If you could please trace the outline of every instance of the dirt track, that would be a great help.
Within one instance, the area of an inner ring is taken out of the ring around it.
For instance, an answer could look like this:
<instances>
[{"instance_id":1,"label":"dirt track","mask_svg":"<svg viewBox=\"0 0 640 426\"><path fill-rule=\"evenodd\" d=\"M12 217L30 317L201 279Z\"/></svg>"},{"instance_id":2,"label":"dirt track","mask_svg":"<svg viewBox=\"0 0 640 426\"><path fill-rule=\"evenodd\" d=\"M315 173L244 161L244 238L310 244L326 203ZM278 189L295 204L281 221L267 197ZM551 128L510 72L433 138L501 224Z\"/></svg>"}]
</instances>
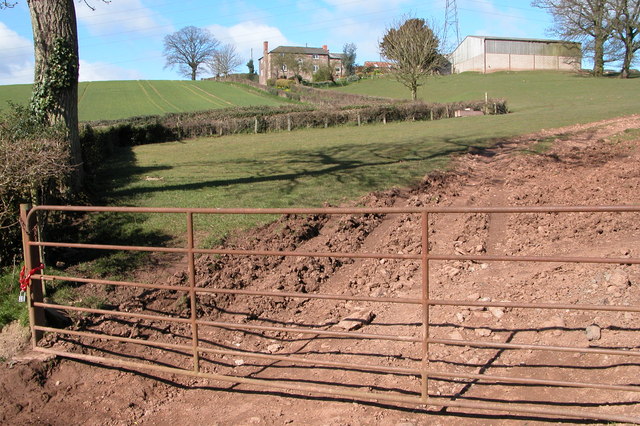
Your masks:
<instances>
[{"instance_id":1,"label":"dirt track","mask_svg":"<svg viewBox=\"0 0 640 426\"><path fill-rule=\"evenodd\" d=\"M11 362L0 368L0 422L18 424L390 424L508 423L546 420L467 410L408 407L295 394L168 375L140 374L72 361ZM505 141L494 149L459 156L452 171L427 177L417 188L371 194L356 203L367 206L503 206L640 204L640 115L552 131ZM509 214L435 215L430 226L433 252L458 254L640 256L640 217L632 214ZM459 262L434 262L431 275L432 298L606 304L640 304L640 268L628 265L518 264ZM416 261L272 258L203 257L197 262L198 285L268 290L358 294L371 296L416 297L420 294L420 270ZM593 313L515 309L477 310L460 307L443 307L432 310L433 337L533 344L640 348L637 313ZM271 249L343 251L420 253L419 217L403 215L369 216L284 218L266 227L229 239L227 246ZM420 335L421 311L396 305L315 300L217 297L202 296L200 316L207 319L243 323L336 329L340 320L357 310L371 312L374 320L361 329L367 333ZM439 371L554 378L578 381L611 381L638 385L640 362L618 356L565 354L540 351L505 351L434 345L430 362ZM420 357L420 346L413 343L354 341L272 333L252 334L202 327L202 336L211 346L403 367L413 366ZM430 396L470 401L547 401L555 407L640 415L639 394L611 391L563 390L541 387L492 386L450 380L431 383ZM263 378L284 377L294 382L309 384L337 383L358 390L409 393L419 392L419 380L409 375L376 375L329 369L288 369L236 357L213 355L204 358L204 370ZM189 326L85 318L75 327L127 337L137 337L189 344ZM188 304L173 291L116 291L105 294L113 305L134 312L167 312L188 317ZM153 348L132 349L122 344L85 339L80 350L69 340L49 338L47 345L93 354L105 350L134 359L159 355ZM186 265L178 262L162 270L140 271L136 280L167 284L184 284ZM172 352L162 355L163 364L188 367L189 357ZM537 141L554 141L552 148L541 155L526 153ZM590 342L585 330L594 324L602 334ZM105 290L86 286L87 293Z\"/></svg>"}]
</instances>

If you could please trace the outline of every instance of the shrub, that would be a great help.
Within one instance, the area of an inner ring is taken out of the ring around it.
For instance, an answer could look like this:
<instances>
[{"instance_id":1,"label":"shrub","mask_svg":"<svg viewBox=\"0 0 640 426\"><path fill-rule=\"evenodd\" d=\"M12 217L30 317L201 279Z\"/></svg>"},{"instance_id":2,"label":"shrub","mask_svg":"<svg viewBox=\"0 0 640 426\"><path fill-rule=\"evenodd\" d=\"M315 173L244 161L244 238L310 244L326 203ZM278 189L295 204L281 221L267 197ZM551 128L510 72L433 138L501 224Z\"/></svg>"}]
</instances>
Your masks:
<instances>
[{"instance_id":1,"label":"shrub","mask_svg":"<svg viewBox=\"0 0 640 426\"><path fill-rule=\"evenodd\" d=\"M313 82L315 83L320 82L333 81L333 76L331 68L327 66L321 66L313 75Z\"/></svg>"},{"instance_id":2,"label":"shrub","mask_svg":"<svg viewBox=\"0 0 640 426\"><path fill-rule=\"evenodd\" d=\"M23 107L12 105L0 118L0 182L0 266L7 265L19 254L21 247L20 227L18 221L20 203L30 203L39 204L64 195L65 189L64 183L67 173L71 171L69 148L65 130L60 126L48 126L39 122Z\"/></svg>"},{"instance_id":3,"label":"shrub","mask_svg":"<svg viewBox=\"0 0 640 426\"><path fill-rule=\"evenodd\" d=\"M293 80L285 79L277 79L275 83L275 87L279 89L287 90L291 89L292 86L295 82Z\"/></svg>"}]
</instances>

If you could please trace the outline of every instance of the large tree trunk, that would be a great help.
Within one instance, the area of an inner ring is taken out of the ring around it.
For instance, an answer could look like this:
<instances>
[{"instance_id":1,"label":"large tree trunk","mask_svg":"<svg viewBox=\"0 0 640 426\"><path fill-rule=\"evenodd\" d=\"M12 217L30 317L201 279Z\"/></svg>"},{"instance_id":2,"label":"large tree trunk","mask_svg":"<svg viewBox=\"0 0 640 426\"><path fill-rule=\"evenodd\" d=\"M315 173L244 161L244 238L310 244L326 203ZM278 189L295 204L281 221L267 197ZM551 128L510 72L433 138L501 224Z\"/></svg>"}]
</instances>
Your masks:
<instances>
[{"instance_id":1,"label":"large tree trunk","mask_svg":"<svg viewBox=\"0 0 640 426\"><path fill-rule=\"evenodd\" d=\"M79 67L77 29L74 0L28 0L32 24L34 42L35 60L34 92L32 100L32 107L38 116L52 124L64 123L68 133L71 157L75 171L71 177L70 185L75 190L81 189L83 181L82 155L78 130L78 73Z\"/></svg>"},{"instance_id":2,"label":"large tree trunk","mask_svg":"<svg viewBox=\"0 0 640 426\"><path fill-rule=\"evenodd\" d=\"M640 5L637 0L634 2L629 2L625 1L621 3L621 8L618 12L618 19L616 31L618 36L624 47L623 60L620 77L623 78L629 78L631 65L633 61L638 41L636 40L640 32Z\"/></svg>"},{"instance_id":3,"label":"large tree trunk","mask_svg":"<svg viewBox=\"0 0 640 426\"><path fill-rule=\"evenodd\" d=\"M596 35L594 39L594 63L593 72L594 76L599 77L604 76L604 49L605 37L602 31L596 31Z\"/></svg>"},{"instance_id":4,"label":"large tree trunk","mask_svg":"<svg viewBox=\"0 0 640 426\"><path fill-rule=\"evenodd\" d=\"M630 72L631 64L633 60L634 56L633 45L633 40L631 36L627 35L624 41L625 48L623 62L620 77L623 78L630 78Z\"/></svg>"}]
</instances>

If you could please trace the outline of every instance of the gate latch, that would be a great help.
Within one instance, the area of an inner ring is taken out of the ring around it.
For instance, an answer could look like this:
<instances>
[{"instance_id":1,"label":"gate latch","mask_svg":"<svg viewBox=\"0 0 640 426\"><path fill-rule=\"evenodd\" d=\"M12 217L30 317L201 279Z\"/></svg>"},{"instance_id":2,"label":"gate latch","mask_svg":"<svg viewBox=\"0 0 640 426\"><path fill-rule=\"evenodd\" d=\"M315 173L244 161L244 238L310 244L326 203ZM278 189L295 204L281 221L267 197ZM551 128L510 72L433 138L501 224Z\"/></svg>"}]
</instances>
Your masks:
<instances>
[{"instance_id":1,"label":"gate latch","mask_svg":"<svg viewBox=\"0 0 640 426\"><path fill-rule=\"evenodd\" d=\"M31 269L25 277L26 265L23 266L20 275L19 279L20 287L20 292L18 300L20 303L24 303L26 300L26 292L31 283L31 279L32 275L44 269L44 265L41 263L38 267Z\"/></svg>"}]
</instances>

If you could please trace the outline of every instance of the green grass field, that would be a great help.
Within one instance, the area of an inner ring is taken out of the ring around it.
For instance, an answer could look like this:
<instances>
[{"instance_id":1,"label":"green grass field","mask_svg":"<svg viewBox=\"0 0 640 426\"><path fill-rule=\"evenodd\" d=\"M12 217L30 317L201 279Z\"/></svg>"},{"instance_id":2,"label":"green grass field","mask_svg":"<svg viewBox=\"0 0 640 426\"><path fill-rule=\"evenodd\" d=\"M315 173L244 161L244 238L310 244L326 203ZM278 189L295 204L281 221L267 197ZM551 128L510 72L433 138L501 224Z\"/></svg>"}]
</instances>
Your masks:
<instances>
[{"instance_id":1,"label":"green grass field","mask_svg":"<svg viewBox=\"0 0 640 426\"><path fill-rule=\"evenodd\" d=\"M255 135L238 135L141 146L121 151L113 160L101 181L111 184L102 188L110 203L141 206L254 207L320 206L324 202L339 203L356 198L370 191L413 184L430 171L447 165L451 154L465 152L470 146L487 147L499 139L550 128L636 113L640 96L640 80L596 79L556 73L501 73L488 75L468 74L433 79L420 93L429 100L442 101L483 98L486 90L490 96L507 98L513 113L501 116L484 116L428 122L411 122L341 127ZM352 92L388 96L409 93L389 78L361 82L343 89ZM231 229L255 224L258 218L233 218L202 221L213 240ZM184 218L162 218L154 216L141 222L147 231L163 229L173 235L184 230Z\"/></svg>"},{"instance_id":2,"label":"green grass field","mask_svg":"<svg viewBox=\"0 0 640 426\"><path fill-rule=\"evenodd\" d=\"M161 115L173 112L186 112L242 106L267 105L280 105L286 101L270 95L260 95L254 91L246 90L238 86L214 81L154 81L141 80L133 81L84 82L79 84L79 121L110 120L149 115ZM8 101L23 104L27 103L31 95L31 85L0 86L0 109L6 106Z\"/></svg>"},{"instance_id":3,"label":"green grass field","mask_svg":"<svg viewBox=\"0 0 640 426\"><path fill-rule=\"evenodd\" d=\"M484 99L485 93L491 98L506 98L512 115L508 121L514 124L514 130L519 132L593 121L622 115L636 113L640 104L637 100L640 95L640 77L624 80L616 78L593 78L589 76L566 73L542 72L500 72L491 74L466 73L449 76L438 76L427 79L424 85L418 89L418 97L425 102L448 102L475 99ZM344 87L333 89L350 93L406 99L410 98L410 91L389 76L370 80L364 80ZM523 118L521 114L526 114L528 118Z\"/></svg>"}]
</instances>

